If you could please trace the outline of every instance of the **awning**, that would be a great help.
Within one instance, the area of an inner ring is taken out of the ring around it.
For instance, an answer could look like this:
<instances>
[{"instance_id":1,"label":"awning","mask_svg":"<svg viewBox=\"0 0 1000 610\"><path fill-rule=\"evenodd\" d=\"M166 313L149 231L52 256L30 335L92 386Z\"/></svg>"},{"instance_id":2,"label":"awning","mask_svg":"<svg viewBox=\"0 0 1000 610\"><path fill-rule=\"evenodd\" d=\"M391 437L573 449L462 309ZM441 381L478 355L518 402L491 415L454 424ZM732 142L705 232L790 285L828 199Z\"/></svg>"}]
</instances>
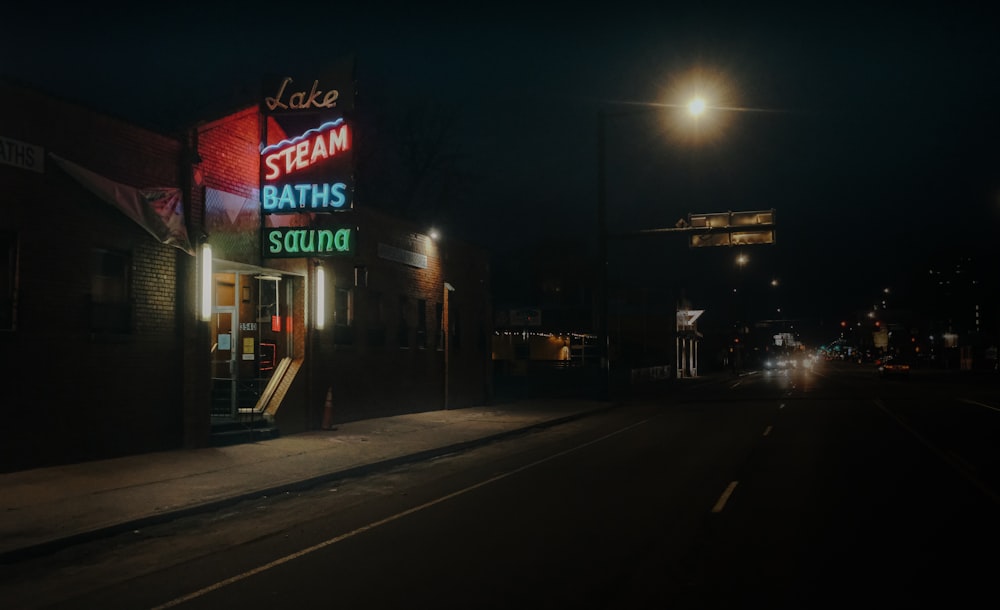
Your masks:
<instances>
[{"instance_id":1,"label":"awning","mask_svg":"<svg viewBox=\"0 0 1000 610\"><path fill-rule=\"evenodd\" d=\"M120 210L162 243L173 246L191 255L196 254L188 237L183 208L183 201L180 189L171 187L157 187L141 189L118 183L49 152L49 156L65 171L98 197Z\"/></svg>"}]
</instances>

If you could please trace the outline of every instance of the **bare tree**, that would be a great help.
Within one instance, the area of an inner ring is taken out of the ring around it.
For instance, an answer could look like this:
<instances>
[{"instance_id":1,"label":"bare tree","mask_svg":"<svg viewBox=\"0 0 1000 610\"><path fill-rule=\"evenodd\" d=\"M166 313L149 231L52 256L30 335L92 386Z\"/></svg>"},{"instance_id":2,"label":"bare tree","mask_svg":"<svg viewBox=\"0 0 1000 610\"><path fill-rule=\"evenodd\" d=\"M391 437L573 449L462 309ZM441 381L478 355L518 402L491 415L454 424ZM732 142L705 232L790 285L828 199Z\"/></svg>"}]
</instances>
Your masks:
<instances>
[{"instance_id":1,"label":"bare tree","mask_svg":"<svg viewBox=\"0 0 1000 610\"><path fill-rule=\"evenodd\" d=\"M398 104L377 104L370 102L358 112L356 119L356 199L362 205L370 205L415 222L440 225L446 225L460 205L469 205L474 178L466 166L470 160L463 150L463 134L459 109L428 100L406 102L401 108Z\"/></svg>"}]
</instances>

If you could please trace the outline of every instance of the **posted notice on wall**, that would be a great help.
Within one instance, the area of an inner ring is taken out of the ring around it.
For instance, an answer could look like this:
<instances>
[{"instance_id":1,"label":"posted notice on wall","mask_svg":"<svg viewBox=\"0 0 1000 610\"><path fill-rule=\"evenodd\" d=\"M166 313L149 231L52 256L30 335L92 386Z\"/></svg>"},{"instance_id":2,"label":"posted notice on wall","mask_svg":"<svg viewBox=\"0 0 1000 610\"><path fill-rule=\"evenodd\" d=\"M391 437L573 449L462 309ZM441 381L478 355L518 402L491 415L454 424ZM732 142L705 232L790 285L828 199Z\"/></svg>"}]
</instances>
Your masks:
<instances>
[{"instance_id":1,"label":"posted notice on wall","mask_svg":"<svg viewBox=\"0 0 1000 610\"><path fill-rule=\"evenodd\" d=\"M244 337L243 341L242 360L254 360L256 355L255 346L255 339L252 337Z\"/></svg>"}]
</instances>

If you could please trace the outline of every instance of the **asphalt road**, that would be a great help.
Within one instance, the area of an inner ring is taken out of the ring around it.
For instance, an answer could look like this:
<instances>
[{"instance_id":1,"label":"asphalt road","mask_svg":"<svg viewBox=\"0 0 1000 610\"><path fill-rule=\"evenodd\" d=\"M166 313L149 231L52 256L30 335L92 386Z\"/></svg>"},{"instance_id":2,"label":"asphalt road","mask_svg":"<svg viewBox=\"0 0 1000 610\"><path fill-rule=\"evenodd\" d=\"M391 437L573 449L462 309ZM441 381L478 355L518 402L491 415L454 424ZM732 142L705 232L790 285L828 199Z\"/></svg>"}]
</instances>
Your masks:
<instances>
[{"instance_id":1,"label":"asphalt road","mask_svg":"<svg viewBox=\"0 0 1000 610\"><path fill-rule=\"evenodd\" d=\"M992 595L1000 543L999 404L988 392L918 379L882 381L865 368L828 364L818 369L733 377L680 394L637 401L605 413L447 457L283 497L261 499L220 513L203 515L73 549L13 567L0 588L4 607L101 608L610 608L933 608L975 608Z\"/></svg>"}]
</instances>

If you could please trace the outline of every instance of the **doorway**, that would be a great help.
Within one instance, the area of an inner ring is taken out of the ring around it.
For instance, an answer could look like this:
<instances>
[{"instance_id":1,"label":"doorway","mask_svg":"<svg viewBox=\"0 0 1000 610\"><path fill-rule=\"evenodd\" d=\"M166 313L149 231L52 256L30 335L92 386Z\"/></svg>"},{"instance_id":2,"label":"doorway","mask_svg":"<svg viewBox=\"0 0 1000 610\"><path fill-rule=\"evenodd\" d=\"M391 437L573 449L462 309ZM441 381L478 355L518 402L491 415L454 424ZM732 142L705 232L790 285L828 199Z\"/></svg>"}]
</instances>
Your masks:
<instances>
[{"instance_id":1,"label":"doorway","mask_svg":"<svg viewBox=\"0 0 1000 610\"><path fill-rule=\"evenodd\" d=\"M281 360L292 353L291 310L290 282L284 281L281 273L255 269L241 269L214 273L213 313L210 325L211 341L212 390L211 413L212 417L237 417L239 413L256 408Z\"/></svg>"}]
</instances>

